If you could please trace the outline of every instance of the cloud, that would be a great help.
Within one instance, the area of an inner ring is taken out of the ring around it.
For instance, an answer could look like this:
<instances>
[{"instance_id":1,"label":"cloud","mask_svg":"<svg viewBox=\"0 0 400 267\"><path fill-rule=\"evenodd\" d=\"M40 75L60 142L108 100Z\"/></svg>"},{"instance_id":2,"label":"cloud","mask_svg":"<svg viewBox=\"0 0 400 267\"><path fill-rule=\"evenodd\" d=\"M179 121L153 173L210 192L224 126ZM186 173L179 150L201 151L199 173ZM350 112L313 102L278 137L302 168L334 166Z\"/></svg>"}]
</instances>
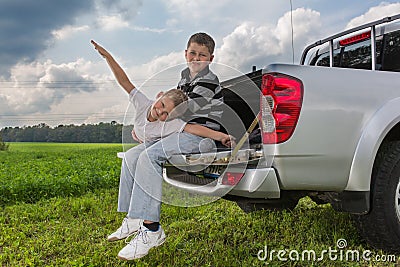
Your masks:
<instances>
[{"instance_id":1,"label":"cloud","mask_svg":"<svg viewBox=\"0 0 400 267\"><path fill-rule=\"evenodd\" d=\"M117 29L126 28L130 26L133 19L135 18L139 11L141 6L143 5L143 0L98 0L96 2L97 18L96 25L102 29L109 31Z\"/></svg>"},{"instance_id":2,"label":"cloud","mask_svg":"<svg viewBox=\"0 0 400 267\"><path fill-rule=\"evenodd\" d=\"M134 24L132 27L131 23L123 19L122 15L118 14L117 15L107 16L102 16L97 19L97 26L106 31L112 31L120 29L125 29L123 28L130 29L136 31L148 32L161 33L166 31L166 29L161 29L145 27L135 26Z\"/></svg>"},{"instance_id":3,"label":"cloud","mask_svg":"<svg viewBox=\"0 0 400 267\"><path fill-rule=\"evenodd\" d=\"M259 25L254 22L245 22L235 28L233 32L223 38L222 46L216 50L216 58L217 62L224 63L238 69L245 69L250 70L250 66L259 64L266 65L282 57L288 58L285 54L292 54L291 43L291 16L289 11L279 19L276 25ZM311 9L299 8L293 11L293 18L295 51L299 51L318 35L321 24L320 19L320 13Z\"/></svg>"},{"instance_id":4,"label":"cloud","mask_svg":"<svg viewBox=\"0 0 400 267\"><path fill-rule=\"evenodd\" d=\"M19 124L33 124L41 122L45 122L50 125L77 123L93 123L101 121L109 121L113 120L122 121L125 111L129 104L127 94L117 85L111 72L103 60L95 62L79 59L73 62L56 64L51 61L28 63L18 63L10 70L11 74L9 79L0 78L0 83L3 87L0 91L0 113L1 121L7 125L13 124L12 119L17 118L15 122ZM148 63L128 69L127 73L134 84L141 87L145 94L153 99L158 91L164 91L177 85L184 60L183 52L173 53L167 55L156 57Z\"/></svg>"},{"instance_id":5,"label":"cloud","mask_svg":"<svg viewBox=\"0 0 400 267\"><path fill-rule=\"evenodd\" d=\"M7 95L0 93L0 108L2 116L3 115L8 115L12 114L11 109L9 106L8 99ZM0 119L1 117L1 115L0 114Z\"/></svg>"},{"instance_id":6,"label":"cloud","mask_svg":"<svg viewBox=\"0 0 400 267\"><path fill-rule=\"evenodd\" d=\"M213 1L211 5L209 0L198 0L194 1L180 0L163 0L163 1L171 13L178 13L180 18L183 19L197 20L200 19L202 20L212 18L221 14L218 11L228 3L231 1L225 0Z\"/></svg>"},{"instance_id":7,"label":"cloud","mask_svg":"<svg viewBox=\"0 0 400 267\"><path fill-rule=\"evenodd\" d=\"M347 24L346 29L349 29L370 22L381 19L385 17L394 15L400 13L400 3L393 3L389 4L389 3L384 2L379 5L374 7L372 7L364 14L353 19Z\"/></svg>"},{"instance_id":8,"label":"cloud","mask_svg":"<svg viewBox=\"0 0 400 267\"><path fill-rule=\"evenodd\" d=\"M99 0L97 1L96 2L96 7L97 11L101 14L108 14L112 16L119 15L123 19L128 21L135 17L137 14L140 8L143 4L143 0Z\"/></svg>"},{"instance_id":9,"label":"cloud","mask_svg":"<svg viewBox=\"0 0 400 267\"><path fill-rule=\"evenodd\" d=\"M142 90L144 94L151 98L155 98L156 94L161 91L165 91L174 87L176 87L180 77L180 73L186 66L186 64L183 52L172 52L166 55L154 57L151 61L141 65L133 67L129 69L128 74L132 79L133 83L137 86Z\"/></svg>"},{"instance_id":10,"label":"cloud","mask_svg":"<svg viewBox=\"0 0 400 267\"><path fill-rule=\"evenodd\" d=\"M120 123L124 122L124 116L125 112L127 109L128 102L120 102L119 104L109 107L107 107L101 110L94 114L89 114L87 118L83 121L83 123L88 124L92 124L97 123L100 121L104 122L114 120Z\"/></svg>"},{"instance_id":11,"label":"cloud","mask_svg":"<svg viewBox=\"0 0 400 267\"><path fill-rule=\"evenodd\" d=\"M108 16L102 16L98 18L97 23L99 27L107 31L111 31L116 29L125 28L129 27L129 22L125 21L120 14L116 14L118 15Z\"/></svg>"},{"instance_id":12,"label":"cloud","mask_svg":"<svg viewBox=\"0 0 400 267\"><path fill-rule=\"evenodd\" d=\"M0 106L0 114L24 114L41 113L50 111L52 106L59 103L68 96L82 92L92 92L98 89L96 85L87 75L87 72L90 68L92 64L81 59L76 60L78 61L56 65L49 60L43 63L16 64L11 70L11 78L7 81L3 80L1 83L4 85L0 94L0 101L3 103Z\"/></svg>"},{"instance_id":13,"label":"cloud","mask_svg":"<svg viewBox=\"0 0 400 267\"><path fill-rule=\"evenodd\" d=\"M57 30L53 30L52 33L55 39L62 40L67 38L76 33L80 32L84 32L89 30L91 28L87 25L79 26L75 26L67 25Z\"/></svg>"},{"instance_id":14,"label":"cloud","mask_svg":"<svg viewBox=\"0 0 400 267\"><path fill-rule=\"evenodd\" d=\"M40 1L32 0L21 1L9 0L2 0L0 3L0 34L1 38L0 47L0 76L8 76L10 67L22 60L28 62L32 62L40 52L44 50L53 36L52 32L56 29L60 29L65 25L72 24L75 17L84 12L90 12L92 9L92 1L70 0L44 0Z\"/></svg>"}]
</instances>

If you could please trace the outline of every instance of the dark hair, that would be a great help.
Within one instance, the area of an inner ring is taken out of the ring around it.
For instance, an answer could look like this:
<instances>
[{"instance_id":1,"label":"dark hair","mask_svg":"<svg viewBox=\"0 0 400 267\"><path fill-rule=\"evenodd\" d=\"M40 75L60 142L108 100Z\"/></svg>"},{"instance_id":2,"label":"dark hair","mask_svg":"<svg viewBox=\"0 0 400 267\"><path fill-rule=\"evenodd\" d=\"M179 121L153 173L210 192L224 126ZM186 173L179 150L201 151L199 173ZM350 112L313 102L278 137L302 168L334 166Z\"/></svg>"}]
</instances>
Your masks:
<instances>
[{"instance_id":1,"label":"dark hair","mask_svg":"<svg viewBox=\"0 0 400 267\"><path fill-rule=\"evenodd\" d=\"M188 49L191 43L195 43L206 46L208 49L211 55L214 53L215 43L215 42L211 36L205 33L202 32L196 33L191 36L187 44L187 47Z\"/></svg>"}]
</instances>

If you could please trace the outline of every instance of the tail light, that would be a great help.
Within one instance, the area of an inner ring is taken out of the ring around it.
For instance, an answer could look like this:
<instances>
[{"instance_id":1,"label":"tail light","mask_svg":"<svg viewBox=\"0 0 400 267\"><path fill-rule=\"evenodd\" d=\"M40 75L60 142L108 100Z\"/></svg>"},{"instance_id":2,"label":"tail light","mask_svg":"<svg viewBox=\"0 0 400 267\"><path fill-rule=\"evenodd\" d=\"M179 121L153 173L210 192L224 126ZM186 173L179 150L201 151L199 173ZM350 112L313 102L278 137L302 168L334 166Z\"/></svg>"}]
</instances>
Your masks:
<instances>
[{"instance_id":1,"label":"tail light","mask_svg":"<svg viewBox=\"0 0 400 267\"><path fill-rule=\"evenodd\" d=\"M285 142L291 137L298 121L302 104L303 94L303 85L301 81L293 77L280 74L265 74L262 79L262 92L260 106L261 110L260 117L262 135L264 144L272 144Z\"/></svg>"},{"instance_id":2,"label":"tail light","mask_svg":"<svg viewBox=\"0 0 400 267\"><path fill-rule=\"evenodd\" d=\"M238 184L242 177L243 177L244 173L238 173L230 172L226 172L223 177L222 180L222 184L224 185L228 185L232 186Z\"/></svg>"}]
</instances>

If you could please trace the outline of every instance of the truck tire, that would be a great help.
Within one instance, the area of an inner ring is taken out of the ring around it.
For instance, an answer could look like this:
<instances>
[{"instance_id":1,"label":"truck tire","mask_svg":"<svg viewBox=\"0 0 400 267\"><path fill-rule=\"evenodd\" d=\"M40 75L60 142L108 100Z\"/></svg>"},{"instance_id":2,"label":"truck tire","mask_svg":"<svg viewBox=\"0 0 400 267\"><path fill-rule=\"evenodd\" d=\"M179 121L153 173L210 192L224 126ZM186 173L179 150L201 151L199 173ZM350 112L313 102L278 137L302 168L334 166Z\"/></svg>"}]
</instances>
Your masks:
<instances>
[{"instance_id":1,"label":"truck tire","mask_svg":"<svg viewBox=\"0 0 400 267\"><path fill-rule=\"evenodd\" d=\"M384 143L379 151L373 168L371 186L371 208L369 213L365 215L357 216L356 221L361 234L367 242L377 249L381 249L389 252L400 253L400 141L393 141Z\"/></svg>"}]
</instances>

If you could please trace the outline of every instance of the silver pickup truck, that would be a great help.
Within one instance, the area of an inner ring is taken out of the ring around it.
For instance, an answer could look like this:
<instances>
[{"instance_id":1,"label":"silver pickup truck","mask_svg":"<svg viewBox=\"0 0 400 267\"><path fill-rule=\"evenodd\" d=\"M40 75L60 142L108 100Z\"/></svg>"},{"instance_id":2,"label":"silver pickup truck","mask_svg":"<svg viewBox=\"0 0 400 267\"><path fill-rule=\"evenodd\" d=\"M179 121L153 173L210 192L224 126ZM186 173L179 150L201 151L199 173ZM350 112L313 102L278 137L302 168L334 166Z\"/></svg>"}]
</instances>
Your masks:
<instances>
[{"instance_id":1,"label":"silver pickup truck","mask_svg":"<svg viewBox=\"0 0 400 267\"><path fill-rule=\"evenodd\" d=\"M195 155L175 155L163 168L163 176L167 184L194 194L225 198L236 202L244 210L293 208L301 197L308 196L318 203L330 203L335 210L352 213L363 237L376 248L398 253L400 249L400 29L399 14L340 33L310 45L304 51L299 65L281 64L272 64L263 69L223 82L225 101L228 107L224 113L225 130L238 138L238 146L233 150L221 150Z\"/></svg>"}]
</instances>

